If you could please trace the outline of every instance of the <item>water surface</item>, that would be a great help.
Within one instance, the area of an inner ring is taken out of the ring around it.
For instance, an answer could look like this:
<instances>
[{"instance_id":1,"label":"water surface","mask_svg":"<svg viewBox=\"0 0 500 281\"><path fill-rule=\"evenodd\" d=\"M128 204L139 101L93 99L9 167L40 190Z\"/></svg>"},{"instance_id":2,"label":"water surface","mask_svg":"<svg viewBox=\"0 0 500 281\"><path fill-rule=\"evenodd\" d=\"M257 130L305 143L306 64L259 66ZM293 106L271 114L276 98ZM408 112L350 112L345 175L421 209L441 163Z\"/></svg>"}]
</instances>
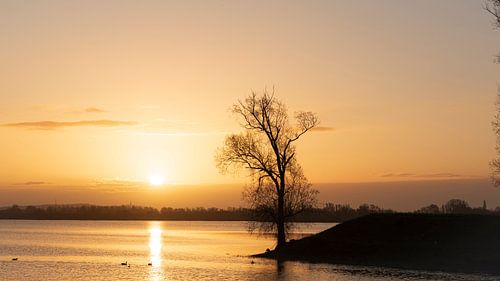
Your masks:
<instances>
[{"instance_id":1,"label":"water surface","mask_svg":"<svg viewBox=\"0 0 500 281\"><path fill-rule=\"evenodd\" d=\"M379 281L404 280L498 280L494 276L455 274L368 267L290 262L278 263L272 260L260 259L253 259L247 256L275 246L272 237L251 235L246 231L246 222L213 222L163 221L159 222L141 221L50 221L0 220L0 280L209 280L339 280L374 280ZM299 226L292 237L297 238L324 230L335 224L306 223ZM127 262L130 266L122 266L121 262ZM17 257L19 261L12 261L12 257Z\"/></svg>"}]
</instances>

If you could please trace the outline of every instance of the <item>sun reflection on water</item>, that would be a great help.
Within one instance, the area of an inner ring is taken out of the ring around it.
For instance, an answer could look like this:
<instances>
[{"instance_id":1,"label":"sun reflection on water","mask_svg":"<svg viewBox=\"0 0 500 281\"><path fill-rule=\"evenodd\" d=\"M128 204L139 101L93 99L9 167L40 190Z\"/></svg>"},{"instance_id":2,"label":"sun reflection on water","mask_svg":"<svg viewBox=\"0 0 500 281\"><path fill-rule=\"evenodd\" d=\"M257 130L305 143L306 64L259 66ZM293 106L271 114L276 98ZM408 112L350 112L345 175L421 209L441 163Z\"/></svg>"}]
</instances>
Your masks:
<instances>
[{"instance_id":1,"label":"sun reflection on water","mask_svg":"<svg viewBox=\"0 0 500 281\"><path fill-rule=\"evenodd\" d=\"M149 228L149 248L151 268L150 275L150 280L153 281L160 280L164 280L163 275L161 263L162 261L162 231L161 226L159 222L151 222Z\"/></svg>"}]
</instances>

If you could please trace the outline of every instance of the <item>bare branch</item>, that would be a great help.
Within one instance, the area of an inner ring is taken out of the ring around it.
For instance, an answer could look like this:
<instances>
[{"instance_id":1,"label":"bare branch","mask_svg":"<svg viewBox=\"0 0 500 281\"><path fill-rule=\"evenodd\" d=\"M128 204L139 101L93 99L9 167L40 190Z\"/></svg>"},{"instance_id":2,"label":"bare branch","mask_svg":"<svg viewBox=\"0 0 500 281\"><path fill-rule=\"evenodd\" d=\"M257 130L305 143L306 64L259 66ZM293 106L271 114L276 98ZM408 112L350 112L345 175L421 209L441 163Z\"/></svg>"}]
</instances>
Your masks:
<instances>
[{"instance_id":1,"label":"bare branch","mask_svg":"<svg viewBox=\"0 0 500 281\"><path fill-rule=\"evenodd\" d=\"M291 227L290 223L292 217L313 205L316 194L311 188L303 174L295 158L296 154L294 144L300 137L319 124L319 120L314 113L300 111L295 114L296 126L290 125L286 106L275 97L274 87L271 92L264 91L260 96L253 91L249 96L233 105L232 110L246 133L227 136L223 147L218 149L216 157L217 166L223 173L230 167L247 169L254 181L244 194L246 200L256 213L256 219L263 223L259 228L267 230L273 229L277 230L278 246L285 243L285 231Z\"/></svg>"},{"instance_id":2,"label":"bare branch","mask_svg":"<svg viewBox=\"0 0 500 281\"><path fill-rule=\"evenodd\" d=\"M484 10L491 14L494 18L495 22L495 26L500 27L500 0L490 0L486 2L483 8L484 8Z\"/></svg>"}]
</instances>

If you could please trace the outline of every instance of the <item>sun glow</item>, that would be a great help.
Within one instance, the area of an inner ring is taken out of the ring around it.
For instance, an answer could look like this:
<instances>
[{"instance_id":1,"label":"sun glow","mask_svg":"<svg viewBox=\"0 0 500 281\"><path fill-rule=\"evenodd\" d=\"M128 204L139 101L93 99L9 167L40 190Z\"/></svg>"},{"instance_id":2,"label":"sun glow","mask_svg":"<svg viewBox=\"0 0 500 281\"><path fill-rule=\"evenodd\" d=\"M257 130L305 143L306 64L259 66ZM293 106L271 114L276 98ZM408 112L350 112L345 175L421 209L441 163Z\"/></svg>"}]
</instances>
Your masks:
<instances>
[{"instance_id":1,"label":"sun glow","mask_svg":"<svg viewBox=\"0 0 500 281\"><path fill-rule=\"evenodd\" d=\"M161 228L157 225L153 225L149 230L150 234L149 249L150 247L150 255L151 261L154 266L158 266L160 264L161 260L162 238L162 232Z\"/></svg>"},{"instance_id":2,"label":"sun glow","mask_svg":"<svg viewBox=\"0 0 500 281\"><path fill-rule=\"evenodd\" d=\"M151 175L149 179L149 183L154 186L159 186L164 184L165 182L165 178L163 176L159 175Z\"/></svg>"},{"instance_id":3,"label":"sun glow","mask_svg":"<svg viewBox=\"0 0 500 281\"><path fill-rule=\"evenodd\" d=\"M162 260L162 230L160 222L151 222L149 229L149 239L150 265L152 266L150 272L150 281L162 280L166 280L161 266Z\"/></svg>"}]
</instances>

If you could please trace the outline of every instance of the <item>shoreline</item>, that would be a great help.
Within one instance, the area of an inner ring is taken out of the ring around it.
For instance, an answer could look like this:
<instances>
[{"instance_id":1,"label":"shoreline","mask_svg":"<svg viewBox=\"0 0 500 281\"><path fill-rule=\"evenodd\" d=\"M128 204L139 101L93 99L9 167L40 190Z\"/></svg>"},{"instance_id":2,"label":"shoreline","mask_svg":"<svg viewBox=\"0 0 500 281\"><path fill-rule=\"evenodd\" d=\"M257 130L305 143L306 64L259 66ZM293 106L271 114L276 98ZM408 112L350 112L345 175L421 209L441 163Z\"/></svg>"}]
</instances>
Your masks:
<instances>
[{"instance_id":1,"label":"shoreline","mask_svg":"<svg viewBox=\"0 0 500 281\"><path fill-rule=\"evenodd\" d=\"M71 219L63 218L59 219L55 218L47 219L43 218L39 219L31 218L0 218L0 221L12 221L16 220L23 221L176 221L199 222L252 222L252 220L235 220L201 219L97 219L93 218L83 219ZM298 221L293 223L310 224L339 224L342 222L316 221Z\"/></svg>"},{"instance_id":2,"label":"shoreline","mask_svg":"<svg viewBox=\"0 0 500 281\"><path fill-rule=\"evenodd\" d=\"M252 257L272 259L283 261L295 261L334 264L385 267L412 270L440 271L458 273L476 273L500 276L500 218L494 216L476 215L433 215L411 214L383 214L371 215L345 222L317 234L298 240L290 240L281 252L271 251L254 255Z\"/></svg>"}]
</instances>

